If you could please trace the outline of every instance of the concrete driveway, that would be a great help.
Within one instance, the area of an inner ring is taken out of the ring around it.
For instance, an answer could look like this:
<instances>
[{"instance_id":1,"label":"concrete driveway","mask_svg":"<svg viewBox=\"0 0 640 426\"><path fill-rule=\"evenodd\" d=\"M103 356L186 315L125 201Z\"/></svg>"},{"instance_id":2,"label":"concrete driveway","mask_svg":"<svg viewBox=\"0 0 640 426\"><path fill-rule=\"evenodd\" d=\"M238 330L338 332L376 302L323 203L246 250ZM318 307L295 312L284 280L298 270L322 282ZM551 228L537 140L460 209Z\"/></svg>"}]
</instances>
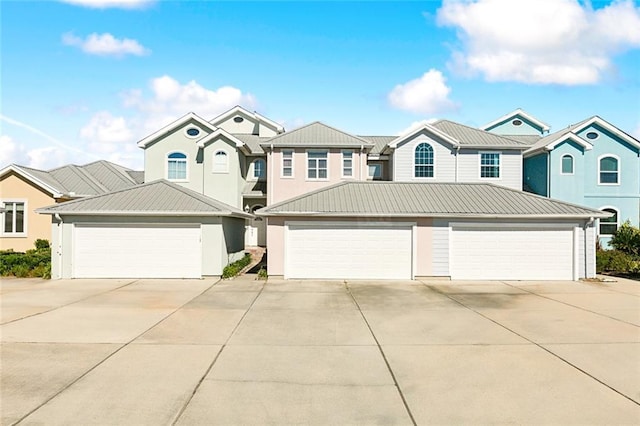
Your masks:
<instances>
[{"instance_id":1,"label":"concrete driveway","mask_svg":"<svg viewBox=\"0 0 640 426\"><path fill-rule=\"evenodd\" d=\"M531 282L383 282L255 281L252 275L231 281L195 280L70 280L52 281L3 279L1 287L1 424L466 424L640 424L640 283L620 279L617 283Z\"/></svg>"}]
</instances>

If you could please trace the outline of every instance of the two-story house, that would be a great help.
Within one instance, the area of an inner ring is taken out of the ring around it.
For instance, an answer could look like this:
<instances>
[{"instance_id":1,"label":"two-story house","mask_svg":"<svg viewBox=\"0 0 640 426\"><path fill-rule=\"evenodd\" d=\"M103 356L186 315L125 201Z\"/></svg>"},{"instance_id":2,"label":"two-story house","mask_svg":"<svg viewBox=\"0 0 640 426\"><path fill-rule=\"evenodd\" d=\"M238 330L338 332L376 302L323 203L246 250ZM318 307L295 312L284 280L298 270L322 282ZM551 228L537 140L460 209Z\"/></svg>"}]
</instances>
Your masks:
<instances>
[{"instance_id":1,"label":"two-story house","mask_svg":"<svg viewBox=\"0 0 640 426\"><path fill-rule=\"evenodd\" d=\"M91 277L194 277L219 274L225 265L239 256L245 245L266 244L268 249L268 274L294 278L372 278L409 279L419 276L439 276L463 279L575 279L594 275L594 220L609 216L598 211L522 192L523 152L531 148L531 143L443 120L423 125L400 136L359 136L316 122L285 133L281 125L238 106L209 122L191 112L138 142L145 155L144 185L47 208L41 212L54 215L54 241L62 247L60 258L55 261L54 276Z\"/></svg>"},{"instance_id":2,"label":"two-story house","mask_svg":"<svg viewBox=\"0 0 640 426\"><path fill-rule=\"evenodd\" d=\"M629 220L634 227L640 224L640 141L631 136L598 116L594 116L556 132L548 134L549 127L521 110L517 110L485 126L488 131L498 133L531 145L523 154L523 183L526 190L543 196L591 207L611 213L611 217L600 220L597 228L601 245L606 248L611 236L622 222Z\"/></svg>"}]
</instances>

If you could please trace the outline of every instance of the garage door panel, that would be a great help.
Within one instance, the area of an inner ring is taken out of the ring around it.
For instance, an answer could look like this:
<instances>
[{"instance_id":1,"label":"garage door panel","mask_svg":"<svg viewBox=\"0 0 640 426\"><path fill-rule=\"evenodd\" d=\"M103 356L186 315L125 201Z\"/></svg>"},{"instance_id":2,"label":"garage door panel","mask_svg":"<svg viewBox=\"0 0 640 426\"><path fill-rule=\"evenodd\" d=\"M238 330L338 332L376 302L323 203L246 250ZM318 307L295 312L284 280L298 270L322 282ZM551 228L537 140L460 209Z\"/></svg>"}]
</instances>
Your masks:
<instances>
[{"instance_id":1,"label":"garage door panel","mask_svg":"<svg viewBox=\"0 0 640 426\"><path fill-rule=\"evenodd\" d=\"M452 279L482 279L545 280L572 280L574 256L572 229L507 228L476 228L454 227L451 233L451 260L450 271Z\"/></svg>"},{"instance_id":2,"label":"garage door panel","mask_svg":"<svg viewBox=\"0 0 640 426\"><path fill-rule=\"evenodd\" d=\"M406 226L344 225L302 225L290 224L286 244L285 274L287 278L365 279L369 278L390 279L410 279L412 268L412 227Z\"/></svg>"},{"instance_id":3,"label":"garage door panel","mask_svg":"<svg viewBox=\"0 0 640 426\"><path fill-rule=\"evenodd\" d=\"M73 263L74 277L81 278L201 278L200 226L179 226L99 225L97 226L76 226L74 230L74 258Z\"/></svg>"}]
</instances>

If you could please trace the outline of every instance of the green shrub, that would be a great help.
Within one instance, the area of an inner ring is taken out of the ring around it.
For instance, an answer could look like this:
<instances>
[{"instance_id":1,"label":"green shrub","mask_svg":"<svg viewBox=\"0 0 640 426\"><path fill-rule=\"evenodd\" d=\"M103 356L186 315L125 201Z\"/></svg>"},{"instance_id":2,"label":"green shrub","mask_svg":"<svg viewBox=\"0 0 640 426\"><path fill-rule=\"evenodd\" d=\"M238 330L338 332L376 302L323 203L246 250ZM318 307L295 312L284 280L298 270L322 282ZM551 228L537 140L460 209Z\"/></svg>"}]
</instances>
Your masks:
<instances>
[{"instance_id":1,"label":"green shrub","mask_svg":"<svg viewBox=\"0 0 640 426\"><path fill-rule=\"evenodd\" d=\"M50 244L48 240L44 239L37 239L34 244L37 251L38 250L43 250L48 249L50 248Z\"/></svg>"},{"instance_id":2,"label":"green shrub","mask_svg":"<svg viewBox=\"0 0 640 426\"><path fill-rule=\"evenodd\" d=\"M631 225L627 219L616 231L609 242L609 245L622 252L636 256L640 254L640 229L637 228Z\"/></svg>"},{"instance_id":3,"label":"green shrub","mask_svg":"<svg viewBox=\"0 0 640 426\"><path fill-rule=\"evenodd\" d=\"M229 278L234 277L239 274L242 269L251 263L251 255L247 252L244 257L228 265L223 269L222 278Z\"/></svg>"},{"instance_id":4,"label":"green shrub","mask_svg":"<svg viewBox=\"0 0 640 426\"><path fill-rule=\"evenodd\" d=\"M617 274L635 274L640 273L640 258L624 252L620 250L600 250L596 252L596 272L600 273L607 272Z\"/></svg>"},{"instance_id":5,"label":"green shrub","mask_svg":"<svg viewBox=\"0 0 640 426\"><path fill-rule=\"evenodd\" d=\"M51 278L51 250L47 240L37 240L35 243L36 249L27 250L25 253L9 251L0 251L0 276L9 276L13 275L17 277L34 277Z\"/></svg>"},{"instance_id":6,"label":"green shrub","mask_svg":"<svg viewBox=\"0 0 640 426\"><path fill-rule=\"evenodd\" d=\"M258 279L263 280L267 280L268 277L267 270L262 267L258 270L257 276L258 274Z\"/></svg>"}]
</instances>

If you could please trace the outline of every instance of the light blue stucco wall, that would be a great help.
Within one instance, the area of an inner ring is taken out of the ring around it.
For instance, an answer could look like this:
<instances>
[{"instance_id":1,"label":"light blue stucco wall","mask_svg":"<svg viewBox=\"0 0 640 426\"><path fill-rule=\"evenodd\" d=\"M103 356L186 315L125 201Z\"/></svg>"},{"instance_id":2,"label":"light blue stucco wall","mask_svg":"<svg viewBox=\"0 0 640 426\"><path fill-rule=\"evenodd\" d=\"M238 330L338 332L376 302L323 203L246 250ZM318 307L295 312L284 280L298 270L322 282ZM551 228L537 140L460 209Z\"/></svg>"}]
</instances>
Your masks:
<instances>
[{"instance_id":1,"label":"light blue stucco wall","mask_svg":"<svg viewBox=\"0 0 640 426\"><path fill-rule=\"evenodd\" d=\"M517 114L509 118L486 129L485 130L495 134L508 135L541 135L543 131L541 127L535 124L518 114ZM517 119L523 122L520 126L514 126L513 121Z\"/></svg>"},{"instance_id":2,"label":"light blue stucco wall","mask_svg":"<svg viewBox=\"0 0 640 426\"><path fill-rule=\"evenodd\" d=\"M633 226L640 226L640 165L639 150L625 142L619 137L596 124L593 124L578 132L579 136L593 145L592 150L584 150L578 145L571 142L566 142L558 145L551 153L551 190L550 197L598 209L613 208L619 212L618 223L622 223L628 219ZM599 158L610 154L619 157L619 185L605 185L599 184ZM574 156L574 175L561 175L561 158L566 152ZM600 237L600 242L604 248L608 248L609 237ZM599 136L595 139L587 139L586 134L590 132L596 132Z\"/></svg>"},{"instance_id":3,"label":"light blue stucco wall","mask_svg":"<svg viewBox=\"0 0 640 426\"><path fill-rule=\"evenodd\" d=\"M551 177L550 184L550 197L561 200L577 204L584 204L585 164L585 151L581 146L571 141L567 141L556 146L554 150L550 152L550 173ZM569 154L573 159L573 174L562 174L562 157Z\"/></svg>"},{"instance_id":4,"label":"light blue stucco wall","mask_svg":"<svg viewBox=\"0 0 640 426\"><path fill-rule=\"evenodd\" d=\"M524 185L529 187L533 192L539 195L546 196L548 191L547 184L548 173L547 168L547 154L543 153L535 156L524 159L523 172Z\"/></svg>"}]
</instances>

